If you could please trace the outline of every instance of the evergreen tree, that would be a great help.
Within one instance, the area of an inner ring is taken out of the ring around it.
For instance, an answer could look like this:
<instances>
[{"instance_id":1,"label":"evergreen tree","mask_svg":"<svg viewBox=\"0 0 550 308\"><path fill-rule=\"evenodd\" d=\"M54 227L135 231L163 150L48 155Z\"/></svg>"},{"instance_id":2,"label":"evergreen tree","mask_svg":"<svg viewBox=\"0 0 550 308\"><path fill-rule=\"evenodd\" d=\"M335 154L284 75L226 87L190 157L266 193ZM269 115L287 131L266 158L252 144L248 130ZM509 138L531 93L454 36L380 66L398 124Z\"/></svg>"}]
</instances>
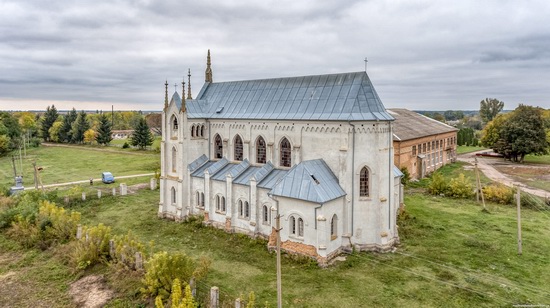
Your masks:
<instances>
[{"instance_id":1,"label":"evergreen tree","mask_svg":"<svg viewBox=\"0 0 550 308\"><path fill-rule=\"evenodd\" d=\"M75 109L74 108L64 117L63 122L63 124L59 132L59 141L62 142L72 142L72 126L77 117L77 113Z\"/></svg>"},{"instance_id":2,"label":"evergreen tree","mask_svg":"<svg viewBox=\"0 0 550 308\"><path fill-rule=\"evenodd\" d=\"M58 113L57 110L53 104L51 108L48 106L44 115L42 122L41 133L42 131L42 137L45 141L50 141L49 130L58 117Z\"/></svg>"},{"instance_id":3,"label":"evergreen tree","mask_svg":"<svg viewBox=\"0 0 550 308\"><path fill-rule=\"evenodd\" d=\"M90 124L88 122L86 113L82 110L78 115L72 126L72 141L76 143L80 143L84 141L84 133L90 128Z\"/></svg>"},{"instance_id":4,"label":"evergreen tree","mask_svg":"<svg viewBox=\"0 0 550 308\"><path fill-rule=\"evenodd\" d=\"M145 149L148 146L152 145L154 138L144 118L141 118L134 129L134 133L132 135L131 139L131 143L133 146L137 146L141 149Z\"/></svg>"},{"instance_id":5,"label":"evergreen tree","mask_svg":"<svg viewBox=\"0 0 550 308\"><path fill-rule=\"evenodd\" d=\"M111 124L109 120L105 114L101 114L99 118L99 127L98 127L96 140L98 144L102 144L106 145L109 144L112 139L111 134Z\"/></svg>"}]
</instances>

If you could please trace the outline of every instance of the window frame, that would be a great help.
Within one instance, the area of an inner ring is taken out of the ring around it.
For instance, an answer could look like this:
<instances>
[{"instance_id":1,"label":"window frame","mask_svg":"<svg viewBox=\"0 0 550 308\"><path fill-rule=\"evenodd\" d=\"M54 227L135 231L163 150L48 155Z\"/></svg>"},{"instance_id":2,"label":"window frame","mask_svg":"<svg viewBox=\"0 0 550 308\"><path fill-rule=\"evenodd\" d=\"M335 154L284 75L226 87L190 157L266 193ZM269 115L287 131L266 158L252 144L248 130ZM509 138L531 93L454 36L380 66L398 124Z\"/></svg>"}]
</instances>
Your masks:
<instances>
[{"instance_id":1,"label":"window frame","mask_svg":"<svg viewBox=\"0 0 550 308\"><path fill-rule=\"evenodd\" d=\"M370 198L370 171L368 167L367 166L363 166L360 171L359 176L359 197L362 198Z\"/></svg>"},{"instance_id":2,"label":"window frame","mask_svg":"<svg viewBox=\"0 0 550 308\"><path fill-rule=\"evenodd\" d=\"M292 146L288 138L284 137L280 140L279 145L279 165L282 167L291 167L292 165Z\"/></svg>"},{"instance_id":3,"label":"window frame","mask_svg":"<svg viewBox=\"0 0 550 308\"><path fill-rule=\"evenodd\" d=\"M217 133L214 137L214 159L219 159L223 158L223 141L222 137L218 134Z\"/></svg>"}]
</instances>

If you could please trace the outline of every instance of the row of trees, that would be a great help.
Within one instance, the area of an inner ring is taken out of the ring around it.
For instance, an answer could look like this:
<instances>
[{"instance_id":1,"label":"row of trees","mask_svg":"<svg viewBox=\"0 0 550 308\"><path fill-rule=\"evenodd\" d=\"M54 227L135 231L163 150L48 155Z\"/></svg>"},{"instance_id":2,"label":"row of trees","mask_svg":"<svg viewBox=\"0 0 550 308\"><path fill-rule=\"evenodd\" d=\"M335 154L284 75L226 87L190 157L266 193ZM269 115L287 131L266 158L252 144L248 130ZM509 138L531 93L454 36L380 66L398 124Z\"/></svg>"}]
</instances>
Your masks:
<instances>
[{"instance_id":1,"label":"row of trees","mask_svg":"<svg viewBox=\"0 0 550 308\"><path fill-rule=\"evenodd\" d=\"M523 162L525 155L529 154L542 155L549 153L550 139L550 110L545 110L541 108L524 105L520 105L513 112L499 115L495 117L485 127L481 141L484 146L490 147L496 152L502 154L506 158L518 162Z\"/></svg>"},{"instance_id":2,"label":"row of trees","mask_svg":"<svg viewBox=\"0 0 550 308\"><path fill-rule=\"evenodd\" d=\"M29 112L15 112L17 113L0 112L0 157L11 151L19 148L24 145L30 147L38 146L41 141L37 138L38 132L38 127L35 115Z\"/></svg>"}]
</instances>

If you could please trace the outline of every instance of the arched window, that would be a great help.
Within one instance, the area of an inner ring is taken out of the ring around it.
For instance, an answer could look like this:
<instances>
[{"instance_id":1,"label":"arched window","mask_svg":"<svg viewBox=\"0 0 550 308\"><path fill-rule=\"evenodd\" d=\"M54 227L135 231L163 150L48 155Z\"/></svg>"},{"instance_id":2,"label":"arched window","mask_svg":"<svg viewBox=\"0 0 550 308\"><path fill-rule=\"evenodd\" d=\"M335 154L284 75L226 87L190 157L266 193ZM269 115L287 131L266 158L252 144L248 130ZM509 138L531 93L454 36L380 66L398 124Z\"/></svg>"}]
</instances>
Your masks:
<instances>
[{"instance_id":1,"label":"arched window","mask_svg":"<svg viewBox=\"0 0 550 308\"><path fill-rule=\"evenodd\" d=\"M243 207L243 203L240 199L238 202L238 212L240 217L243 217L243 212L244 214Z\"/></svg>"},{"instance_id":2,"label":"arched window","mask_svg":"<svg viewBox=\"0 0 550 308\"><path fill-rule=\"evenodd\" d=\"M234 140L234 160L237 161L243 161L243 142L240 136L238 135L237 135Z\"/></svg>"},{"instance_id":3,"label":"arched window","mask_svg":"<svg viewBox=\"0 0 550 308\"><path fill-rule=\"evenodd\" d=\"M191 135L192 139L194 137L196 137L196 127L194 124L191 129Z\"/></svg>"},{"instance_id":4,"label":"arched window","mask_svg":"<svg viewBox=\"0 0 550 308\"><path fill-rule=\"evenodd\" d=\"M337 226L338 220L336 215L333 215L332 219L331 220L331 240L333 240L337 238Z\"/></svg>"},{"instance_id":5,"label":"arched window","mask_svg":"<svg viewBox=\"0 0 550 308\"><path fill-rule=\"evenodd\" d=\"M201 125L199 135L200 137L204 137L204 133L205 127L204 125Z\"/></svg>"},{"instance_id":6,"label":"arched window","mask_svg":"<svg viewBox=\"0 0 550 308\"><path fill-rule=\"evenodd\" d=\"M303 237L304 233L304 223L302 218L298 218L298 235L299 237Z\"/></svg>"},{"instance_id":7,"label":"arched window","mask_svg":"<svg viewBox=\"0 0 550 308\"><path fill-rule=\"evenodd\" d=\"M224 212L226 211L226 202L225 197L222 196L221 199L221 211Z\"/></svg>"},{"instance_id":8,"label":"arched window","mask_svg":"<svg viewBox=\"0 0 550 308\"><path fill-rule=\"evenodd\" d=\"M295 235L296 235L296 220L294 216L291 216L289 220L290 220L289 222L290 234Z\"/></svg>"},{"instance_id":9,"label":"arched window","mask_svg":"<svg viewBox=\"0 0 550 308\"><path fill-rule=\"evenodd\" d=\"M216 211L220 211L220 200L221 202L220 197L219 195L216 195Z\"/></svg>"},{"instance_id":10,"label":"arched window","mask_svg":"<svg viewBox=\"0 0 550 308\"><path fill-rule=\"evenodd\" d=\"M266 205L264 205L263 208L263 216L262 214L263 219L263 223L265 224L269 224L270 222L269 215L270 217L269 207Z\"/></svg>"},{"instance_id":11,"label":"arched window","mask_svg":"<svg viewBox=\"0 0 550 308\"><path fill-rule=\"evenodd\" d=\"M174 172L174 174L177 170L177 152L175 147L173 148L172 149L172 158L171 162L172 168L172 172Z\"/></svg>"},{"instance_id":12,"label":"arched window","mask_svg":"<svg viewBox=\"0 0 550 308\"><path fill-rule=\"evenodd\" d=\"M250 207L248 202L246 200L244 203L244 212L245 210L244 216L245 218L249 218L250 216Z\"/></svg>"},{"instance_id":13,"label":"arched window","mask_svg":"<svg viewBox=\"0 0 550 308\"><path fill-rule=\"evenodd\" d=\"M177 137L178 131L178 124L177 117L173 115L171 118L171 137Z\"/></svg>"},{"instance_id":14,"label":"arched window","mask_svg":"<svg viewBox=\"0 0 550 308\"><path fill-rule=\"evenodd\" d=\"M360 172L360 196L363 197L368 197L369 195L369 172L367 167L363 167Z\"/></svg>"},{"instance_id":15,"label":"arched window","mask_svg":"<svg viewBox=\"0 0 550 308\"><path fill-rule=\"evenodd\" d=\"M172 187L171 190L171 198L172 204L176 204L176 191L174 187Z\"/></svg>"},{"instance_id":16,"label":"arched window","mask_svg":"<svg viewBox=\"0 0 550 308\"><path fill-rule=\"evenodd\" d=\"M223 156L223 146L222 139L219 135L217 133L214 139L214 158L219 159L221 159Z\"/></svg>"},{"instance_id":17,"label":"arched window","mask_svg":"<svg viewBox=\"0 0 550 308\"><path fill-rule=\"evenodd\" d=\"M204 193L201 193L200 205L203 209L205 205Z\"/></svg>"},{"instance_id":18,"label":"arched window","mask_svg":"<svg viewBox=\"0 0 550 308\"><path fill-rule=\"evenodd\" d=\"M280 143L280 165L284 167L291 167L291 147L290 143L287 138L283 138Z\"/></svg>"},{"instance_id":19,"label":"arched window","mask_svg":"<svg viewBox=\"0 0 550 308\"><path fill-rule=\"evenodd\" d=\"M256 163L266 164L266 143L262 136L259 136L256 142Z\"/></svg>"},{"instance_id":20,"label":"arched window","mask_svg":"<svg viewBox=\"0 0 550 308\"><path fill-rule=\"evenodd\" d=\"M200 199L201 195L199 191L197 191L196 194L196 206L199 207L200 207L201 204Z\"/></svg>"}]
</instances>

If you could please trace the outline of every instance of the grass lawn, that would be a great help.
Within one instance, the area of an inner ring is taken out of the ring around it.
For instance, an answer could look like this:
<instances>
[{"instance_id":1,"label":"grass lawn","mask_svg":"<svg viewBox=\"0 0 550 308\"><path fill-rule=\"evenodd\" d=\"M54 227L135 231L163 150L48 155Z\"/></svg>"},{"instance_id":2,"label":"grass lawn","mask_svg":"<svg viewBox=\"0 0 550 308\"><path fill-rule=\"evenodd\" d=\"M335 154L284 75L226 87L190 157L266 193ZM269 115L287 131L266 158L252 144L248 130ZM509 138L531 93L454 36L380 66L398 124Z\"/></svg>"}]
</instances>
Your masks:
<instances>
[{"instance_id":1,"label":"grass lawn","mask_svg":"<svg viewBox=\"0 0 550 308\"><path fill-rule=\"evenodd\" d=\"M486 148L485 147L469 146L457 146L457 154L461 154L473 152L483 150L490 150Z\"/></svg>"},{"instance_id":2,"label":"grass lawn","mask_svg":"<svg viewBox=\"0 0 550 308\"><path fill-rule=\"evenodd\" d=\"M120 148L125 144L123 143L128 143L131 147L131 140L130 138L127 138L123 139L114 139L110 142L110 146L120 147ZM155 138L153 144L147 149L152 150L153 150L160 146L161 140L161 136L155 136Z\"/></svg>"},{"instance_id":3,"label":"grass lawn","mask_svg":"<svg viewBox=\"0 0 550 308\"><path fill-rule=\"evenodd\" d=\"M524 159L525 161L525 163L538 164L546 164L550 165L550 155L526 155Z\"/></svg>"},{"instance_id":4,"label":"grass lawn","mask_svg":"<svg viewBox=\"0 0 550 308\"><path fill-rule=\"evenodd\" d=\"M104 149L75 146L66 147L44 146L27 150L27 158L23 158L23 173L25 186L34 186L32 161L36 160L36 165L44 168L40 173L44 185L58 183L62 183L71 181L84 180L91 178L99 178L102 171L109 171L113 173L115 177L125 175L148 173L154 172L160 165L160 155L151 151L129 152L119 151L112 149ZM2 157L0 160L0 185L9 186L13 186L13 170L11 157ZM20 165L17 161L17 169L20 174Z\"/></svg>"},{"instance_id":5,"label":"grass lawn","mask_svg":"<svg viewBox=\"0 0 550 308\"><path fill-rule=\"evenodd\" d=\"M542 240L550 237L550 214L537 211L523 210L523 256L517 256L515 208L493 205L490 214L484 213L474 202L415 194L405 197L407 215L400 222L401 245L394 254L356 253L347 257L346 261L323 270L307 262L300 262L283 258L283 293L284 306L317 307L356 307L365 306L388 307L474 307L510 306L514 304L547 304L550 291L550 276L546 275L550 267L550 241ZM104 198L101 203L95 200L77 205L74 209L82 212L84 223L95 224L102 222L112 227L114 232L121 234L131 229L143 242L153 240L158 250L183 251L192 256L206 255L214 261L207 280L199 284L199 297L206 297L206 288L215 285L221 288L221 298L229 302L243 293L254 291L259 303L269 302L272 308L276 303L275 255L266 251L265 244L237 235L210 228L199 227L192 223L177 223L157 218L158 191L143 190L138 194L120 198Z\"/></svg>"}]
</instances>

